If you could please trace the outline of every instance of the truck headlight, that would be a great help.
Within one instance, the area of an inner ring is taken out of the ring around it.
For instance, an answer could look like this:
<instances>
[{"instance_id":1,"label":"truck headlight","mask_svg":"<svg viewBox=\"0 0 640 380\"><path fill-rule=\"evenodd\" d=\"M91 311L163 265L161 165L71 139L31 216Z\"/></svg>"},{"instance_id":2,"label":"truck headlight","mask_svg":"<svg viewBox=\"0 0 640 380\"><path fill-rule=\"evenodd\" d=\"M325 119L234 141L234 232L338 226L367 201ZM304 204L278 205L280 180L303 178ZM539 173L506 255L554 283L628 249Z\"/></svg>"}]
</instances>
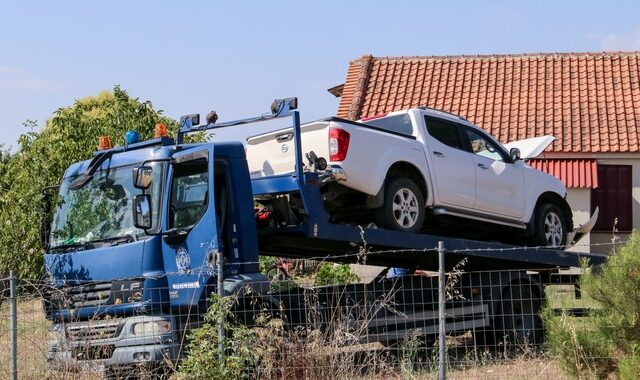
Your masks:
<instances>
[{"instance_id":1,"label":"truck headlight","mask_svg":"<svg viewBox=\"0 0 640 380\"><path fill-rule=\"evenodd\" d=\"M133 334L138 335L157 335L166 333L170 331L172 327L168 321L157 320L159 321L140 322L133 325Z\"/></svg>"}]
</instances>

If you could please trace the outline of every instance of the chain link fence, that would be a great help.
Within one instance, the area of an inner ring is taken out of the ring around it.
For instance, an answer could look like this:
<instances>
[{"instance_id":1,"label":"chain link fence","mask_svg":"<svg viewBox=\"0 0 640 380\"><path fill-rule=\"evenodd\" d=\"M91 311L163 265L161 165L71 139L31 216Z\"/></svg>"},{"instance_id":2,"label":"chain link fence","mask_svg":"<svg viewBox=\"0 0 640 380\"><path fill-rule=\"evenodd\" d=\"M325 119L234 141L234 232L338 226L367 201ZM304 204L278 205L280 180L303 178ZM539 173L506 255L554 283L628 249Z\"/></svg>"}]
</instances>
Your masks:
<instances>
[{"instance_id":1,"label":"chain link fence","mask_svg":"<svg viewBox=\"0 0 640 380\"><path fill-rule=\"evenodd\" d=\"M438 272L395 273L384 268L359 267L354 271L361 275L322 286L314 286L313 264L293 262L303 270L292 270L289 266L274 265L267 281L257 277L238 285L225 282L226 297L218 298L216 283L199 284L198 280L161 277L145 282L140 278L106 282L72 281L66 284L29 281L12 277L1 278L0 307L0 377L25 379L160 378L224 378L297 379L442 378L445 373L451 378L560 378L565 376L558 362L544 347L545 334L541 314L544 309L578 315L593 307L593 300L576 298L576 287L570 284L542 286L544 271L502 271L480 272L465 271L464 263L443 275L442 288ZM439 335L441 323L445 334ZM438 299L441 290L444 302Z\"/></svg>"}]
</instances>

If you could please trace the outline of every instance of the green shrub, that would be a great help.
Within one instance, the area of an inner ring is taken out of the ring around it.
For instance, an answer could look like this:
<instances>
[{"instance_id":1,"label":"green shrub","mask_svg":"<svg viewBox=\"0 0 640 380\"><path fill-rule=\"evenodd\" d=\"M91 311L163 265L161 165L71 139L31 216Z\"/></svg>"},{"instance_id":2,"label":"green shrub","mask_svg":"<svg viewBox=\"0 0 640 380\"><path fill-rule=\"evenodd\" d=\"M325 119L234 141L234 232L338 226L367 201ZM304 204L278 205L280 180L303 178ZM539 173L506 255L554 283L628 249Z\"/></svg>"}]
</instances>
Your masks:
<instances>
[{"instance_id":1,"label":"green shrub","mask_svg":"<svg viewBox=\"0 0 640 380\"><path fill-rule=\"evenodd\" d=\"M335 285L351 283L358 280L357 275L351 270L350 266L345 264L335 265L328 263L322 263L319 268L315 276L314 284L317 286L324 285Z\"/></svg>"},{"instance_id":2,"label":"green shrub","mask_svg":"<svg viewBox=\"0 0 640 380\"><path fill-rule=\"evenodd\" d=\"M187 348L188 355L184 362L180 365L178 374L180 379L209 379L213 380L222 379L243 379L251 377L251 372L255 365L255 335L245 326L230 323L231 311L236 298L232 296L224 297L213 295L205 317L205 324L199 328L193 330L189 335L189 342ZM219 346L218 326L222 323L226 332L222 342L225 349L223 353ZM222 352L225 358L220 361Z\"/></svg>"},{"instance_id":3,"label":"green shrub","mask_svg":"<svg viewBox=\"0 0 640 380\"><path fill-rule=\"evenodd\" d=\"M584 294L592 298L597 306L585 317L574 317L566 314L558 315L548 308L543 315L547 329L549 347L552 353L558 356L561 365L570 375L578 377L605 377L613 375L622 378L640 378L640 234L634 232L629 240L619 251L612 254L606 264L599 270L592 271L585 269L579 284Z\"/></svg>"}]
</instances>

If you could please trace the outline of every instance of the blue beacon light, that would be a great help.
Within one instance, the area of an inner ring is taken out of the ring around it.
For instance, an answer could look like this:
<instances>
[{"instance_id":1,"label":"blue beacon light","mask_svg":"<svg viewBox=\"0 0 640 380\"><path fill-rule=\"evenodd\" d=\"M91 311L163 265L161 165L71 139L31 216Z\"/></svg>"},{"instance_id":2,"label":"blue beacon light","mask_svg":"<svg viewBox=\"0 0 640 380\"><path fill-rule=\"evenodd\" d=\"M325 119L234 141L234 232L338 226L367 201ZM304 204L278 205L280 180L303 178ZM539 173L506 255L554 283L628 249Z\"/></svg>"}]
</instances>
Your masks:
<instances>
[{"instance_id":1,"label":"blue beacon light","mask_svg":"<svg viewBox=\"0 0 640 380\"><path fill-rule=\"evenodd\" d=\"M130 130L125 133L125 144L127 145L134 144L140 142L140 135L137 131L131 130Z\"/></svg>"}]
</instances>

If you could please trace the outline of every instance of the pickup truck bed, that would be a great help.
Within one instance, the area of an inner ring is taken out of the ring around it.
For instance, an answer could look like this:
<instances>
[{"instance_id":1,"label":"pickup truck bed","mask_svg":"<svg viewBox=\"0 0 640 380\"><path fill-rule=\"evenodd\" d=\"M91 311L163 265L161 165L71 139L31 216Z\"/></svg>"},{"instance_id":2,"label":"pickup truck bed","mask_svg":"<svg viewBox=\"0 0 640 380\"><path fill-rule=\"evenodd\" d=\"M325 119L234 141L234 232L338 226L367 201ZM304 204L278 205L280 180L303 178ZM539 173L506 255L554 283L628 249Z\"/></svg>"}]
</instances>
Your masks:
<instances>
[{"instance_id":1,"label":"pickup truck bed","mask_svg":"<svg viewBox=\"0 0 640 380\"><path fill-rule=\"evenodd\" d=\"M383 179L377 178L386 174L377 171L372 174L371 167L385 166L381 161L393 152L388 147L403 147L408 160L426 163L422 149L414 136L388 130L365 124L334 117L330 117L301 125L303 156L312 151L318 156L327 160L326 176L333 176L345 186L368 195L376 195L380 190ZM295 163L292 128L287 128L247 138L247 158L250 174L252 178L291 173L293 172ZM347 141L338 142L337 152L333 156L330 148L331 130L347 132L348 136ZM307 161L306 169L313 170ZM344 157L339 156L343 151ZM407 147L415 148L407 150Z\"/></svg>"}]
</instances>

